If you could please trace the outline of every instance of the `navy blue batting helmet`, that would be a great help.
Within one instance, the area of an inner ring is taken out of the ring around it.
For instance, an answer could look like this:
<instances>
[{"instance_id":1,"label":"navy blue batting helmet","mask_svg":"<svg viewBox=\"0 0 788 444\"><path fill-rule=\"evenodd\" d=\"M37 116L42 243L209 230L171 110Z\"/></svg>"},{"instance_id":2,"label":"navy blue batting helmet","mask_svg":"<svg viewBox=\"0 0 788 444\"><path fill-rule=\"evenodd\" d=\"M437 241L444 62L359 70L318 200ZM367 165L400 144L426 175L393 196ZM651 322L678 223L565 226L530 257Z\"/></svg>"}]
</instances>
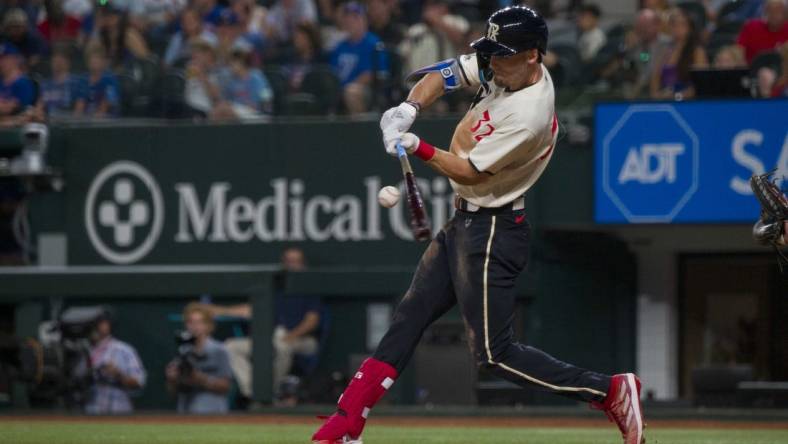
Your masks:
<instances>
[{"instance_id":1,"label":"navy blue batting helmet","mask_svg":"<svg viewBox=\"0 0 788 444\"><path fill-rule=\"evenodd\" d=\"M530 8L523 6L513 6L501 9L493 13L487 21L485 36L474 41L471 45L477 52L489 56L507 56L535 48L542 54L546 52L548 33L546 22L540 15Z\"/></svg>"}]
</instances>

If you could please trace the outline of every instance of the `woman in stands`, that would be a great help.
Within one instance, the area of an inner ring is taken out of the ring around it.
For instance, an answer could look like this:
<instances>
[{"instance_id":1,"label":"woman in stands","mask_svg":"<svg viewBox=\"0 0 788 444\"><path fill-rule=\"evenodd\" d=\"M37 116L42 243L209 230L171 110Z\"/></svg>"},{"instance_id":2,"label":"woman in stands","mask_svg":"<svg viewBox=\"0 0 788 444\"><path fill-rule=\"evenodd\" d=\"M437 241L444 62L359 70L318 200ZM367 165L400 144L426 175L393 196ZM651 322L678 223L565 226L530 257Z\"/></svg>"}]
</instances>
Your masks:
<instances>
[{"instance_id":1,"label":"woman in stands","mask_svg":"<svg viewBox=\"0 0 788 444\"><path fill-rule=\"evenodd\" d=\"M323 52L319 29L314 25L307 23L303 23L296 26L293 35L293 48L291 53L286 58L283 68L289 81L289 90L293 92L300 92L303 78L317 65L327 63L327 58Z\"/></svg>"},{"instance_id":2,"label":"woman in stands","mask_svg":"<svg viewBox=\"0 0 788 444\"><path fill-rule=\"evenodd\" d=\"M138 30L130 26L127 13L109 3L96 8L96 27L95 32L89 44L90 48L99 47L103 49L105 54L109 56L112 68L119 68L132 59L143 59L148 57L150 53L145 40Z\"/></svg>"},{"instance_id":3,"label":"woman in stands","mask_svg":"<svg viewBox=\"0 0 788 444\"><path fill-rule=\"evenodd\" d=\"M700 33L696 25L685 12L676 7L670 14L669 27L673 42L670 50L666 51L664 55L657 65L651 80L651 97L657 99L674 99L678 100L694 96L694 91L690 78L690 71L694 68L703 68L708 66L708 60L706 52L700 42Z\"/></svg>"}]
</instances>

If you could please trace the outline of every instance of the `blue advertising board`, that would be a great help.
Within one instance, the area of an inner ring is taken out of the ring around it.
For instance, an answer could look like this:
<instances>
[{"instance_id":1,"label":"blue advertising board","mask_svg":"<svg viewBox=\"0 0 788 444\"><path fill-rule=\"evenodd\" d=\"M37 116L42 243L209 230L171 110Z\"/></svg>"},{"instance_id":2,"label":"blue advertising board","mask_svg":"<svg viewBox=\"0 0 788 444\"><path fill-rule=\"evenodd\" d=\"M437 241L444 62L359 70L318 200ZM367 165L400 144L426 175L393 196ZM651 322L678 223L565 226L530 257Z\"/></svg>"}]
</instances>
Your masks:
<instances>
[{"instance_id":1,"label":"blue advertising board","mask_svg":"<svg viewBox=\"0 0 788 444\"><path fill-rule=\"evenodd\" d=\"M666 103L613 103L597 104L595 111L595 221L601 223L741 223L752 222L758 217L759 207L749 187L749 176L777 169L778 182L788 185L788 99L753 101L701 101Z\"/></svg>"}]
</instances>

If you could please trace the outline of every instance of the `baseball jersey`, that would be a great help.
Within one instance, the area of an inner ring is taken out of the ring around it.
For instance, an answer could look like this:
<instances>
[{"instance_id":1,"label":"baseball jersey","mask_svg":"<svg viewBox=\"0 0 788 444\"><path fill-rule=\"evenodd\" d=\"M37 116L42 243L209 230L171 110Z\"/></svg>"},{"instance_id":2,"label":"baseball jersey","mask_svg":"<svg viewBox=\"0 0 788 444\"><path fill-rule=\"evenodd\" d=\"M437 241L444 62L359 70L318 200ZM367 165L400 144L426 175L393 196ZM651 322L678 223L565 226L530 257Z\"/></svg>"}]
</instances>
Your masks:
<instances>
[{"instance_id":1,"label":"baseball jersey","mask_svg":"<svg viewBox=\"0 0 788 444\"><path fill-rule=\"evenodd\" d=\"M554 89L552 80L546 68L541 64L542 76L537 83L516 91L510 91L489 81L487 93L475 106L470 109L454 131L450 151L468 160L477 171L492 174L486 182L475 185L463 185L450 181L455 192L470 203L483 207L499 207L509 203L526 192L540 176L551 158L556 141L558 128L554 107ZM480 82L476 54L459 56L462 82L468 86L479 86Z\"/></svg>"}]
</instances>

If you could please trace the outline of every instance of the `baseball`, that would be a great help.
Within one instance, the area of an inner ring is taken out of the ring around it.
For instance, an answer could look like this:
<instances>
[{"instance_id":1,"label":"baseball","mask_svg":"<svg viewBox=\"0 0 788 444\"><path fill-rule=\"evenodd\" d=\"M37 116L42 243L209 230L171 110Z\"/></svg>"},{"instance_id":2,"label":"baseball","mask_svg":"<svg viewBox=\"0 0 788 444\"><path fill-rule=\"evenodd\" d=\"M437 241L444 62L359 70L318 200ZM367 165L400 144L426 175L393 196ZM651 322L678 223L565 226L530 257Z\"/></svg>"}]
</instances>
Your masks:
<instances>
[{"instance_id":1,"label":"baseball","mask_svg":"<svg viewBox=\"0 0 788 444\"><path fill-rule=\"evenodd\" d=\"M400 191L396 187L390 186L386 186L379 190L378 197L378 201L382 207L390 208L397 204L400 198Z\"/></svg>"}]
</instances>

